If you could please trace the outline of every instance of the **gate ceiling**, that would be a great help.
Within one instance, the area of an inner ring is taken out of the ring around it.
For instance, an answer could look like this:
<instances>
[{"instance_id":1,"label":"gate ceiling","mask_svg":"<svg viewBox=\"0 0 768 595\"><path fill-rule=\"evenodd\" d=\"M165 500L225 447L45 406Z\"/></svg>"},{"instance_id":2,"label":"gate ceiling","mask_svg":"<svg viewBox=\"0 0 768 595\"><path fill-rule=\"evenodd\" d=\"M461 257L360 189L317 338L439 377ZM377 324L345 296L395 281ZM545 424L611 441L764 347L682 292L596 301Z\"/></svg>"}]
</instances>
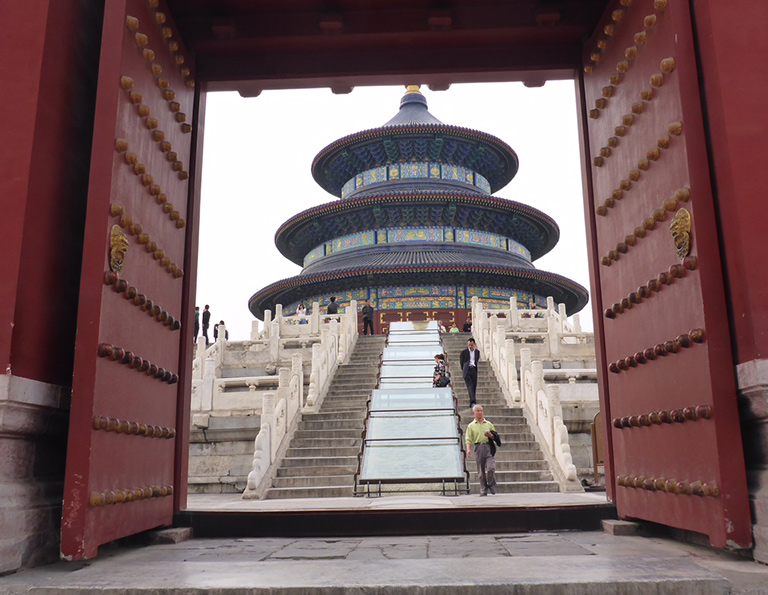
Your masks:
<instances>
[{"instance_id":1,"label":"gate ceiling","mask_svg":"<svg viewBox=\"0 0 768 595\"><path fill-rule=\"evenodd\" d=\"M418 75L418 82L444 89L448 83L488 81L516 78L536 84L548 79L569 78L579 66L582 44L591 35L607 4L606 0L489 0L481 2L462 0L435 2L431 0L299 0L281 3L270 0L171 0L167 1L188 48L196 55L199 76L207 82L207 90L238 90L244 95L254 95L263 89L331 86L336 92L346 92L356 84L405 84Z\"/></svg>"},{"instance_id":2,"label":"gate ceiling","mask_svg":"<svg viewBox=\"0 0 768 595\"><path fill-rule=\"evenodd\" d=\"M613 5L585 50L583 85L588 147L585 157L591 180L592 203L587 212L592 234L593 300L602 305L603 315L597 322L603 340L598 354L608 371L601 393L603 411L610 433L614 497L620 516L644 519L708 535L715 546L750 546L751 528L716 221L707 156L689 3L675 0L622 0Z\"/></svg>"}]
</instances>

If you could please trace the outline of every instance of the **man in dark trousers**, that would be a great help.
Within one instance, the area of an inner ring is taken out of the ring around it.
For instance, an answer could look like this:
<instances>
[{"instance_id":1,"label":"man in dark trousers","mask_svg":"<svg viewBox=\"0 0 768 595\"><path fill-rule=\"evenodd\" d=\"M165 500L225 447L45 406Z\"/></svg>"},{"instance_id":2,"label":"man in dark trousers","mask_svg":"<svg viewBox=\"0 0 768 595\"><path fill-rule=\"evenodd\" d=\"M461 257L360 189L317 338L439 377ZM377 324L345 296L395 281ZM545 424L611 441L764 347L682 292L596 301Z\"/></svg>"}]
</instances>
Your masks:
<instances>
[{"instance_id":1,"label":"man in dark trousers","mask_svg":"<svg viewBox=\"0 0 768 595\"><path fill-rule=\"evenodd\" d=\"M462 370L462 374L469 394L470 408L477 404L476 399L476 391L478 380L478 374L477 369L480 358L480 354L476 346L474 338L468 338L468 348L463 350L460 355L460 365Z\"/></svg>"},{"instance_id":2,"label":"man in dark trousers","mask_svg":"<svg viewBox=\"0 0 768 595\"><path fill-rule=\"evenodd\" d=\"M480 496L485 496L489 493L495 496L496 492L495 463L495 449L492 449L494 439L500 445L500 441L493 424L484 418L483 406L475 405L472 410L474 419L466 428L466 441L467 457L471 458L474 451L477 467L477 475L480 485Z\"/></svg>"},{"instance_id":3,"label":"man in dark trousers","mask_svg":"<svg viewBox=\"0 0 768 595\"><path fill-rule=\"evenodd\" d=\"M330 315L334 315L338 313L338 304L336 303L336 299L335 295L330 297L330 302L327 307L327 314Z\"/></svg>"},{"instance_id":4,"label":"man in dark trousers","mask_svg":"<svg viewBox=\"0 0 768 595\"><path fill-rule=\"evenodd\" d=\"M373 326L374 310L370 302L370 300L366 300L365 304L362 309L362 314L364 330L364 335L368 334L368 330L370 327L370 334L373 335L374 333Z\"/></svg>"},{"instance_id":5,"label":"man in dark trousers","mask_svg":"<svg viewBox=\"0 0 768 595\"><path fill-rule=\"evenodd\" d=\"M208 330L210 324L210 320L211 314L209 310L209 305L205 305L204 310L202 316L202 321L203 335L206 341L206 345L209 345Z\"/></svg>"}]
</instances>

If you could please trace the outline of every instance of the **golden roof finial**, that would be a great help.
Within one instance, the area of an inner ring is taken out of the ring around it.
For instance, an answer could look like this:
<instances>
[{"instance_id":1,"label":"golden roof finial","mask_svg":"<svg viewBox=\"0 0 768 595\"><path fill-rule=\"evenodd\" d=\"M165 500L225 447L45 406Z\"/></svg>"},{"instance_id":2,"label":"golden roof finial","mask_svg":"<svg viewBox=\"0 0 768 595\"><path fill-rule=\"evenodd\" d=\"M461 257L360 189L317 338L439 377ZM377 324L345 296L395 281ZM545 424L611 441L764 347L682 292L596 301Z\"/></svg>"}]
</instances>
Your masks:
<instances>
[{"instance_id":1,"label":"golden roof finial","mask_svg":"<svg viewBox=\"0 0 768 595\"><path fill-rule=\"evenodd\" d=\"M421 94L420 91L420 85L408 85L406 89L406 94Z\"/></svg>"}]
</instances>

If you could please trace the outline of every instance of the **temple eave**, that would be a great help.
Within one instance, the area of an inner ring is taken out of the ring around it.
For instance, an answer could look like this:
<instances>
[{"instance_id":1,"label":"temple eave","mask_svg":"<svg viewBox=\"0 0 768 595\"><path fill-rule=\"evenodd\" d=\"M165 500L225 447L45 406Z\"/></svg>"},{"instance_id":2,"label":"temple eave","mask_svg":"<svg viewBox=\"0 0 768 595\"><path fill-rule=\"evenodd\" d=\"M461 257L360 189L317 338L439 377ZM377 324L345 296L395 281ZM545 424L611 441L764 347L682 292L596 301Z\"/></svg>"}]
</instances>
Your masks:
<instances>
[{"instance_id":1,"label":"temple eave","mask_svg":"<svg viewBox=\"0 0 768 595\"><path fill-rule=\"evenodd\" d=\"M526 205L498 197L456 194L452 193L412 194L383 194L331 202L303 211L285 222L276 232L275 241L278 250L288 259L301 266L307 253L318 245L335 238L372 229L394 229L412 226L468 228L509 237L525 245L530 252L532 260L536 260L554 248L559 238L559 229L554 220L544 213ZM425 203L431 205L429 211L417 208L407 211L409 205L420 206ZM387 209L396 204L398 221L392 221L393 212Z\"/></svg>"},{"instance_id":2,"label":"temple eave","mask_svg":"<svg viewBox=\"0 0 768 595\"><path fill-rule=\"evenodd\" d=\"M264 288L252 296L249 301L249 309L258 318L262 319L265 310L272 309L276 303L285 305L305 298L309 295L339 292L343 290L369 286L371 277L375 276L377 286L405 286L417 284L476 285L507 288L511 290L529 291L544 296L552 296L557 302L565 304L569 315L578 312L586 305L588 298L587 290L575 282L556 274L530 269L525 269L464 265L422 266L343 270L315 275L299 275L276 282Z\"/></svg>"}]
</instances>

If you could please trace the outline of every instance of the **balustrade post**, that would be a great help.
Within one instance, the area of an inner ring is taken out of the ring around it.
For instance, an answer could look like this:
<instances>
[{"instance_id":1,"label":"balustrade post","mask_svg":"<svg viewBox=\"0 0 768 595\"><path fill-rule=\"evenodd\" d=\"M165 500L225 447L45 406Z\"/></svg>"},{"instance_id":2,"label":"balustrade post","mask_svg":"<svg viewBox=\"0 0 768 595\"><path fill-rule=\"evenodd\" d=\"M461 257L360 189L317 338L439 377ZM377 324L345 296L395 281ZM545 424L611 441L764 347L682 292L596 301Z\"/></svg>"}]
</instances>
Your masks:
<instances>
[{"instance_id":1,"label":"balustrade post","mask_svg":"<svg viewBox=\"0 0 768 595\"><path fill-rule=\"evenodd\" d=\"M272 315L271 310L264 310L264 339L270 339L272 327L271 323L272 319L271 313Z\"/></svg>"},{"instance_id":2,"label":"balustrade post","mask_svg":"<svg viewBox=\"0 0 768 595\"><path fill-rule=\"evenodd\" d=\"M509 301L510 303L509 311L508 322L507 326L512 330L519 328L520 324L520 318L518 309L518 305L516 296L512 296Z\"/></svg>"},{"instance_id":3,"label":"balustrade post","mask_svg":"<svg viewBox=\"0 0 768 595\"><path fill-rule=\"evenodd\" d=\"M507 382L508 389L510 387L506 370L502 370L498 364L501 362L502 354L507 355L504 351L505 345L506 329L501 324L497 324L493 335L494 351L494 358L497 363L497 368Z\"/></svg>"},{"instance_id":4,"label":"balustrade post","mask_svg":"<svg viewBox=\"0 0 768 595\"><path fill-rule=\"evenodd\" d=\"M557 437L555 431L555 421L556 417L562 418L562 409L560 403L560 389L558 385L552 384L546 385L546 393L548 401L549 418L548 423L548 430L551 440L552 451L554 455L557 448Z\"/></svg>"},{"instance_id":5,"label":"balustrade post","mask_svg":"<svg viewBox=\"0 0 768 595\"><path fill-rule=\"evenodd\" d=\"M281 367L278 371L278 398L282 398L286 399L286 403L290 404L290 386L291 368Z\"/></svg>"},{"instance_id":6,"label":"balustrade post","mask_svg":"<svg viewBox=\"0 0 768 595\"><path fill-rule=\"evenodd\" d=\"M196 351L196 357L204 360L206 357L206 351L207 347L205 337L201 336L197 338Z\"/></svg>"},{"instance_id":7,"label":"balustrade post","mask_svg":"<svg viewBox=\"0 0 768 595\"><path fill-rule=\"evenodd\" d=\"M320 311L319 302L316 301L312 303L312 310L310 316L310 331L313 335L320 333Z\"/></svg>"},{"instance_id":8,"label":"balustrade post","mask_svg":"<svg viewBox=\"0 0 768 595\"><path fill-rule=\"evenodd\" d=\"M531 402L531 393L533 390L530 374L531 358L531 352L530 348L521 348L519 353L520 355L520 377L519 381L521 394L521 399L523 403L527 405L531 413L535 416L535 408Z\"/></svg>"},{"instance_id":9,"label":"balustrade post","mask_svg":"<svg viewBox=\"0 0 768 595\"><path fill-rule=\"evenodd\" d=\"M560 352L560 325L554 312L548 310L547 317L547 337L549 345L549 350L550 356L558 356Z\"/></svg>"},{"instance_id":10,"label":"balustrade post","mask_svg":"<svg viewBox=\"0 0 768 595\"><path fill-rule=\"evenodd\" d=\"M506 351L508 386L514 401L516 402L520 401L521 397L517 372L515 349L515 343L513 339L505 339L504 343Z\"/></svg>"},{"instance_id":11,"label":"balustrade post","mask_svg":"<svg viewBox=\"0 0 768 595\"><path fill-rule=\"evenodd\" d=\"M279 320L275 319L270 324L271 331L268 342L269 350L269 359L271 363L279 363L279 358L280 324Z\"/></svg>"},{"instance_id":12,"label":"balustrade post","mask_svg":"<svg viewBox=\"0 0 768 595\"><path fill-rule=\"evenodd\" d=\"M580 315L576 313L573 317L573 332L576 333L581 333L582 331L580 320Z\"/></svg>"},{"instance_id":13,"label":"balustrade post","mask_svg":"<svg viewBox=\"0 0 768 595\"><path fill-rule=\"evenodd\" d=\"M319 383L320 379L319 372L319 368L321 359L321 355L323 347L319 342L312 345L312 358L309 389L306 406L309 407L314 407L319 394Z\"/></svg>"},{"instance_id":14,"label":"balustrade post","mask_svg":"<svg viewBox=\"0 0 768 595\"><path fill-rule=\"evenodd\" d=\"M258 320L254 320L251 324L250 340L255 341L259 340L260 336L260 324Z\"/></svg>"},{"instance_id":15,"label":"balustrade post","mask_svg":"<svg viewBox=\"0 0 768 595\"><path fill-rule=\"evenodd\" d=\"M303 359L301 354L294 354L291 358L291 374L298 378L297 390L297 394L296 398L292 400L294 404L292 413L291 414L291 420L293 417L293 413L304 406L304 386L303 363Z\"/></svg>"},{"instance_id":16,"label":"balustrade post","mask_svg":"<svg viewBox=\"0 0 768 595\"><path fill-rule=\"evenodd\" d=\"M530 364L531 375L532 379L532 393L534 398L535 420L538 426L540 424L540 420L538 402L538 395L539 391L544 389L543 374L543 362L539 360L533 360Z\"/></svg>"},{"instance_id":17,"label":"balustrade post","mask_svg":"<svg viewBox=\"0 0 768 595\"><path fill-rule=\"evenodd\" d=\"M268 425L270 429L269 455L270 465L275 459L276 448L274 444L275 428L275 412L276 398L274 393L271 392L263 396L262 407L262 414L261 419L262 425Z\"/></svg>"}]
</instances>

